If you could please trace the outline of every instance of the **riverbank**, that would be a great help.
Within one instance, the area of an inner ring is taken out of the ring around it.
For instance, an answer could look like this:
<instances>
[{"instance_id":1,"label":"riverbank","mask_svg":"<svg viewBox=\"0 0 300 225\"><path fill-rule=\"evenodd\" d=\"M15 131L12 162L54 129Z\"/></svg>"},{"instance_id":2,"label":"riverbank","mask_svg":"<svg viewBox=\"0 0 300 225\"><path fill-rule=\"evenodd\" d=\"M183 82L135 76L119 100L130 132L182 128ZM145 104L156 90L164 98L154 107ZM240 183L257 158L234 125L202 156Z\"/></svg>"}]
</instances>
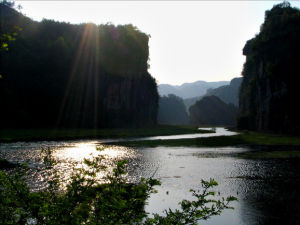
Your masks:
<instances>
[{"instance_id":1,"label":"riverbank","mask_svg":"<svg viewBox=\"0 0 300 225\"><path fill-rule=\"evenodd\" d=\"M270 134L266 134L253 132L244 132L238 135L226 136L205 137L201 138L175 139L169 140L151 140L131 141L127 141L115 143L105 143L107 144L124 146L129 147L156 147L160 146L171 147L248 147L252 149L251 151L244 153L233 153L226 156L232 157L236 157L252 159L267 159L290 158L300 158L300 137L292 136L286 136ZM214 157L224 157L224 154L214 154ZM204 154L203 157L207 157Z\"/></svg>"},{"instance_id":2,"label":"riverbank","mask_svg":"<svg viewBox=\"0 0 300 225\"><path fill-rule=\"evenodd\" d=\"M118 138L124 138L143 137L154 136L177 135L181 134L204 133L209 133L214 132L209 130L198 130L197 127L189 126L179 126L159 125L154 127L142 128L118 128L96 129L55 129L57 130L49 129L6 129L0 130L0 142L6 142L29 141L45 141L64 140L87 139L95 139Z\"/></svg>"},{"instance_id":3,"label":"riverbank","mask_svg":"<svg viewBox=\"0 0 300 225\"><path fill-rule=\"evenodd\" d=\"M166 146L175 147L184 146L207 147L215 147L238 146L283 146L300 147L300 137L292 136L286 136L266 134L261 133L249 132L245 132L237 135L227 136L222 136L194 138L178 139L156 140L152 140L130 141L119 142L116 144L129 147L149 147Z\"/></svg>"}]
</instances>

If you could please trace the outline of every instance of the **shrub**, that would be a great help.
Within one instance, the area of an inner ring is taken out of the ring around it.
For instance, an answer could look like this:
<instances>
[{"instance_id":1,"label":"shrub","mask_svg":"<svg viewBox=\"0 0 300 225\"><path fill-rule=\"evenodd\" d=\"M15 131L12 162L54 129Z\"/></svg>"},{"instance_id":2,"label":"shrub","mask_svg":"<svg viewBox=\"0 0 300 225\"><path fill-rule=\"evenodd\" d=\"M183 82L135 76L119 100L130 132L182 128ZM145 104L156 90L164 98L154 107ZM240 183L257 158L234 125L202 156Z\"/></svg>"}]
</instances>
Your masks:
<instances>
[{"instance_id":1,"label":"shrub","mask_svg":"<svg viewBox=\"0 0 300 225\"><path fill-rule=\"evenodd\" d=\"M181 209L173 210L169 209L164 211L164 215L154 214L150 219L144 209L147 200L151 194L156 192L154 186L160 184L159 181L151 178L142 180L136 184L130 184L124 176L125 172L126 161L119 161L116 165L111 174L107 175L101 181L97 178L97 174L105 169L102 162L104 156L99 156L95 157L90 160L84 159L84 167L74 168L70 180L63 189L62 186L61 178L55 166L56 162L52 155L52 151L48 148L42 150L44 155L44 175L47 181L46 189L36 192L31 191L26 183L26 167L22 166L13 171L0 171L0 224L45 224L49 225L56 224L87 224L92 225L103 224L107 225L124 224L143 224L147 225L164 224L197 224L197 221L207 219L212 216L220 214L225 208L230 208L229 203L237 199L231 196L225 199L217 200L214 199L215 192L209 190L217 185L217 182L212 179L209 181L201 181L203 190L199 191L191 190L192 194L196 199L192 201L184 200L179 203Z\"/></svg>"}]
</instances>

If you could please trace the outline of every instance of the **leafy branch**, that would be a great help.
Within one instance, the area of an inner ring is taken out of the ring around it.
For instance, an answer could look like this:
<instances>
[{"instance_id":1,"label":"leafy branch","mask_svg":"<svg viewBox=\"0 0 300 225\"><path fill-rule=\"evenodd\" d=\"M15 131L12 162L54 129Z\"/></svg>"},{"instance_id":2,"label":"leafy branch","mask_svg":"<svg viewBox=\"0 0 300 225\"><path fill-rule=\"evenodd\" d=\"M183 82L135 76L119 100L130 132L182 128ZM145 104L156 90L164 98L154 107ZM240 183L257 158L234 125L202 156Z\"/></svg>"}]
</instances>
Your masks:
<instances>
[{"instance_id":1,"label":"leafy branch","mask_svg":"<svg viewBox=\"0 0 300 225\"><path fill-rule=\"evenodd\" d=\"M151 194L156 192L154 185L160 185L159 181L151 178L142 180L136 184L129 183L124 175L126 174L126 161L118 161L111 174L106 175L102 180L97 179L98 174L107 168L103 165L104 157L100 155L91 159L85 159L83 167L77 167L73 163L73 170L69 181L63 189L62 186L64 184L57 168L57 162L53 156L53 152L50 148L42 149L44 169L43 175L47 181L47 185L45 189L37 192L30 192L25 180L26 172L16 172L0 171L0 224L25 224L30 220L37 224L45 224L49 225L64 224L83 224L96 225L100 224L111 225L119 224L152 225L178 225L185 224L194 225L200 220L205 220L215 215L219 215L224 209L232 208L229 204L237 198L230 196L225 199L217 200L214 198L216 193L210 190L219 184L213 179L209 181L201 181L202 191L191 190L192 194L196 199L192 201L184 200L179 203L181 209L172 210L170 209L164 211L164 215L153 214L151 219L144 209L147 200Z\"/></svg>"}]
</instances>

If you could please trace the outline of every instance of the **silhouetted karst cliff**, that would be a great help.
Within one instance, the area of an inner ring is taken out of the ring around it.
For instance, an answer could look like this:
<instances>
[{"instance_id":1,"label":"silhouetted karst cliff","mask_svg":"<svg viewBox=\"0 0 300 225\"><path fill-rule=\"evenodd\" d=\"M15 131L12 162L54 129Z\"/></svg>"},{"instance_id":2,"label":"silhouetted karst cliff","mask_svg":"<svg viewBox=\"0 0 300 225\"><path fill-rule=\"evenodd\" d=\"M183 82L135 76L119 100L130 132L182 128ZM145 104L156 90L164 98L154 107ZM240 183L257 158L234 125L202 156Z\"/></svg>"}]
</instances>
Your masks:
<instances>
[{"instance_id":1,"label":"silhouetted karst cliff","mask_svg":"<svg viewBox=\"0 0 300 225\"><path fill-rule=\"evenodd\" d=\"M0 74L4 77L0 81L1 108L0 113L0 123L2 127L108 127L141 126L151 125L156 123L158 103L158 95L156 82L148 72L149 47L148 46L149 36L142 32L132 25L122 25L116 26L109 24L104 25L86 24L75 25L47 20L40 22L33 21L7 6L0 4L1 15L1 34L9 32L16 25L22 28L15 41L9 43L9 51L1 51L1 65Z\"/></svg>"},{"instance_id":2,"label":"silhouetted karst cliff","mask_svg":"<svg viewBox=\"0 0 300 225\"><path fill-rule=\"evenodd\" d=\"M214 89L208 89L206 95L212 95L216 96L222 100L224 102L228 104L230 103L236 105L234 106L238 106L238 101L239 91L242 80L242 78L235 78L231 80L229 85L225 85Z\"/></svg>"},{"instance_id":3,"label":"silhouetted karst cliff","mask_svg":"<svg viewBox=\"0 0 300 225\"><path fill-rule=\"evenodd\" d=\"M160 97L159 102L158 116L157 120L159 124L182 125L188 123L188 117L185 106L182 99L179 97L175 95L170 94L167 96Z\"/></svg>"},{"instance_id":4,"label":"silhouetted karst cliff","mask_svg":"<svg viewBox=\"0 0 300 225\"><path fill-rule=\"evenodd\" d=\"M189 108L190 116L190 121L192 124L199 125L218 126L222 126L235 125L237 112L237 108L232 104L227 104L220 100L218 97L214 96L204 96L204 97Z\"/></svg>"},{"instance_id":5,"label":"silhouetted karst cliff","mask_svg":"<svg viewBox=\"0 0 300 225\"><path fill-rule=\"evenodd\" d=\"M299 67L300 57L300 47L299 43L300 37L300 9L290 7L289 3L284 3L276 5L270 10L265 12L265 20L261 27L259 34L247 42L243 50L243 54L247 57L242 73L244 78L241 87L239 97L239 105L238 128L245 129L289 133L300 133L300 117L299 96L300 71Z\"/></svg>"}]
</instances>

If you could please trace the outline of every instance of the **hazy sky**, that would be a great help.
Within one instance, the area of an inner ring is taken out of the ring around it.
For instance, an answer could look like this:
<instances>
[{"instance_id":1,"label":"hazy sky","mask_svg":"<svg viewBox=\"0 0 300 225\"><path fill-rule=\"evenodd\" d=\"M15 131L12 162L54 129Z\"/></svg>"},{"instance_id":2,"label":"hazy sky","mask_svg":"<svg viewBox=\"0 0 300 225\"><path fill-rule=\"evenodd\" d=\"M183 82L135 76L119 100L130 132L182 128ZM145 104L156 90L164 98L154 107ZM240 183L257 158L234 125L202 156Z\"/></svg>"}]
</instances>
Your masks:
<instances>
[{"instance_id":1,"label":"hazy sky","mask_svg":"<svg viewBox=\"0 0 300 225\"><path fill-rule=\"evenodd\" d=\"M52 1L16 1L16 4L21 4L23 8L21 11L30 18L39 21L44 18L75 23L91 22L99 24L110 22L116 24L126 24L130 23L136 26L142 31L151 35L149 44L150 48L150 72L159 83L179 84L199 80L212 81L229 80L240 75L245 58L241 53L245 42L259 32L259 27L263 23L265 10L271 9L274 4L280 3L280 1L166 1ZM300 7L300 2L291 1L292 6Z\"/></svg>"}]
</instances>

